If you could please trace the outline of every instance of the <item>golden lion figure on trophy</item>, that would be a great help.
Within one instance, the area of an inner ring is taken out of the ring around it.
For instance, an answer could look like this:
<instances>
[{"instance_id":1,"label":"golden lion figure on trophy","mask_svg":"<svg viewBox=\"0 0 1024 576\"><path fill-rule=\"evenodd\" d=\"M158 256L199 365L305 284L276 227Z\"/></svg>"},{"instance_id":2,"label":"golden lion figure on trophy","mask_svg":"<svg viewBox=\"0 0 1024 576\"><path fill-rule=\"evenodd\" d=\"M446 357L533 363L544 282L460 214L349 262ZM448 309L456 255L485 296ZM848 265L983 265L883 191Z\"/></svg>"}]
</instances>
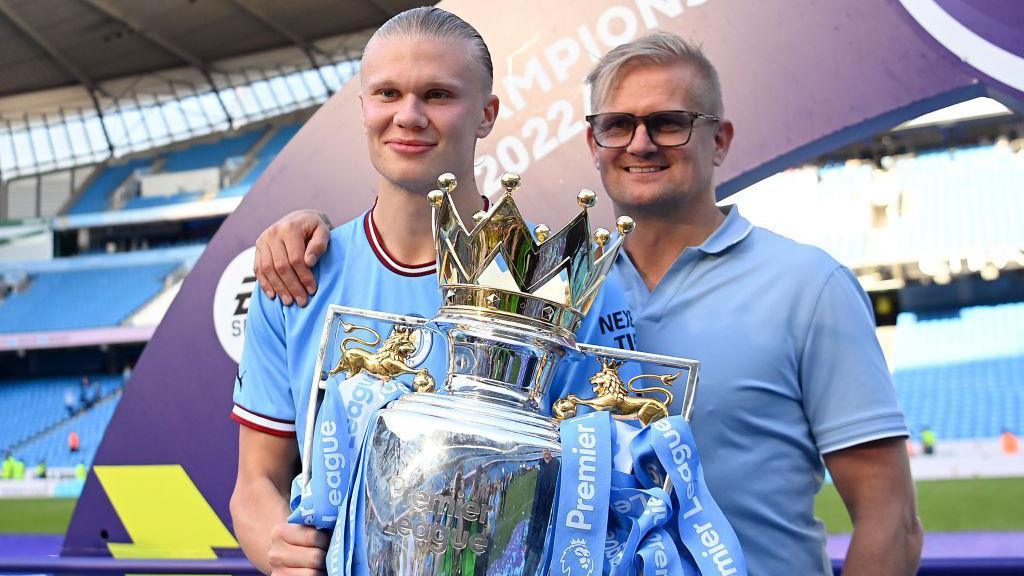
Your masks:
<instances>
[{"instance_id":1,"label":"golden lion figure on trophy","mask_svg":"<svg viewBox=\"0 0 1024 576\"><path fill-rule=\"evenodd\" d=\"M618 420L638 420L645 426L654 421L668 416L673 397L672 393L665 389L657 387L635 388L633 383L641 379L657 379L665 386L669 386L682 374L662 375L643 374L634 377L624 384L618 373L618 368L622 365L622 361L599 359L602 369L589 380L596 395L593 399L583 399L571 394L556 401L552 408L555 419L559 421L576 416L577 405L585 405L597 410L609 411ZM629 393L642 394L654 392L665 395L665 400L632 396Z\"/></svg>"},{"instance_id":2,"label":"golden lion figure on trophy","mask_svg":"<svg viewBox=\"0 0 1024 576\"><path fill-rule=\"evenodd\" d=\"M408 357L415 353L417 347L413 339L415 329L395 324L390 335L375 352L360 348L347 346L351 343L372 347L381 343L381 335L369 327L345 324L344 333L350 333L356 330L363 330L374 334L374 340L370 341L354 336L345 337L340 345L342 355L336 367L329 372L329 377L345 371L351 378L363 370L387 381L404 374L414 374L413 387L418 392L434 392L436 382L426 369L414 369L407 365Z\"/></svg>"}]
</instances>

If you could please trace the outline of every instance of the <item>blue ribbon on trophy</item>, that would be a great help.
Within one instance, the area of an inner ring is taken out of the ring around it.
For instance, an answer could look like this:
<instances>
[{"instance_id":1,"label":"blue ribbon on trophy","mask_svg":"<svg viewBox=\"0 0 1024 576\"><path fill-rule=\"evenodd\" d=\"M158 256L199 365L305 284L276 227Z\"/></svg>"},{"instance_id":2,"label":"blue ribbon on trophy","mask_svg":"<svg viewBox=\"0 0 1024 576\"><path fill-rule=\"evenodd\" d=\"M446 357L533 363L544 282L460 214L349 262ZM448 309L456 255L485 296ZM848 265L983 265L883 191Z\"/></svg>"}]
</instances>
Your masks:
<instances>
[{"instance_id":1,"label":"blue ribbon on trophy","mask_svg":"<svg viewBox=\"0 0 1024 576\"><path fill-rule=\"evenodd\" d=\"M392 401L413 390L396 376L414 374L414 386L431 388L433 384L424 371L414 371L378 374L366 370L367 349L350 345L354 342L363 345L382 344L380 332L368 326L359 326L347 323L344 316L335 310L325 325L323 338L326 345L317 364L310 401L303 455L303 471L292 481L289 523L307 525L333 532L328 561L331 574L348 573L352 565L352 525L345 525L345 520L353 516L352 500L359 485L359 462L367 430L380 409ZM403 324L392 325L390 336L383 344L388 347L388 342L413 345L408 354L420 361L426 358L412 342L413 329ZM375 339L367 340L351 334L360 330L371 333ZM339 563L343 557L345 562L344 571Z\"/></svg>"},{"instance_id":2,"label":"blue ribbon on trophy","mask_svg":"<svg viewBox=\"0 0 1024 576\"><path fill-rule=\"evenodd\" d=\"M557 574L599 574L603 572L605 540L608 521L608 504L611 491L611 468L612 428L610 416L604 412L596 412L563 421L560 428L563 452L560 473L553 553L551 557L551 570Z\"/></svg>"},{"instance_id":3,"label":"blue ribbon on trophy","mask_svg":"<svg viewBox=\"0 0 1024 576\"><path fill-rule=\"evenodd\" d=\"M304 464L308 462L309 471L301 473L292 481L290 503L292 511L288 519L290 523L307 525L326 530L333 530L337 521L341 500L348 494L351 477L351 465L354 461L350 445L347 412L337 387L329 384L314 423L312 451L303 456Z\"/></svg>"},{"instance_id":4,"label":"blue ribbon on trophy","mask_svg":"<svg viewBox=\"0 0 1024 576\"><path fill-rule=\"evenodd\" d=\"M598 411L564 420L561 425L563 452L559 494L550 573L568 576L585 576L602 573L617 576L676 574L746 576L747 570L737 536L707 488L688 422L681 415L659 419L644 427L628 441L633 460L632 475L613 469L613 455L621 449L609 412ZM676 537L685 545L686 551L681 555L675 544ZM613 552L606 560L605 554L594 555L593 550ZM674 487L671 496L662 486Z\"/></svg>"},{"instance_id":5,"label":"blue ribbon on trophy","mask_svg":"<svg viewBox=\"0 0 1024 576\"><path fill-rule=\"evenodd\" d=\"M291 521L333 531L326 567L329 575L400 574L486 574L490 576L654 576L663 574L745 576L746 569L738 541L706 487L688 423L697 384L697 361L576 343L574 334L633 224L626 216L617 220L618 238L599 228L591 241L587 209L596 202L593 191L580 192L581 214L554 235L543 224L530 231L511 197L520 182L513 174L501 178L506 194L466 228L451 199L455 178L445 174L427 198L434 209L434 233L443 306L433 320L331 305L324 327L306 418L302 473L293 484ZM570 394L552 404L553 419L540 411L558 361L581 353L599 358L603 368L590 379L595 395ZM415 335L428 329L446 340L448 371L440 394L416 350ZM666 389L683 373L621 377L618 369L625 361L687 370L681 415L669 415L673 395ZM660 387L636 388L642 379L658 379ZM370 326L351 324L355 316L367 319ZM391 326L391 334L382 343L383 325ZM353 335L361 330L376 335L371 339Z\"/></svg>"},{"instance_id":6,"label":"blue ribbon on trophy","mask_svg":"<svg viewBox=\"0 0 1024 576\"><path fill-rule=\"evenodd\" d=\"M653 453L673 486L676 504L675 517L678 534L702 574L745 575L747 571L745 562L737 536L707 487L694 439L688 423L681 415L654 421L631 442L631 450L637 462L648 461ZM657 485L664 479L650 475L651 467L637 466L636 473L642 484L649 487Z\"/></svg>"}]
</instances>

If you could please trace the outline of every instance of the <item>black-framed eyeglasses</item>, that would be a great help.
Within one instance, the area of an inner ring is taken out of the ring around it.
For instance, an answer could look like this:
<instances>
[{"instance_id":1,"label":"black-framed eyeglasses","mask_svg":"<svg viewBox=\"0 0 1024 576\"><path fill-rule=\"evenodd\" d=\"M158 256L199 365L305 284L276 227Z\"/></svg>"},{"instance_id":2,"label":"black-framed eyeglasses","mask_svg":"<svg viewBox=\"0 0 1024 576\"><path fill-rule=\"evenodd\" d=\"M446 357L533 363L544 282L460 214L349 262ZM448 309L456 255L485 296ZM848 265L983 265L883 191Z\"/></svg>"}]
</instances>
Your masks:
<instances>
[{"instance_id":1,"label":"black-framed eyeglasses","mask_svg":"<svg viewBox=\"0 0 1024 576\"><path fill-rule=\"evenodd\" d=\"M712 115L682 110L671 110L655 112L642 116L619 112L603 113L586 116L586 121L590 124L597 146L605 148L626 148L633 140L638 124L643 123L649 137L654 144L661 147L676 147L686 145L691 138L694 122L699 118L718 122L720 118Z\"/></svg>"}]
</instances>

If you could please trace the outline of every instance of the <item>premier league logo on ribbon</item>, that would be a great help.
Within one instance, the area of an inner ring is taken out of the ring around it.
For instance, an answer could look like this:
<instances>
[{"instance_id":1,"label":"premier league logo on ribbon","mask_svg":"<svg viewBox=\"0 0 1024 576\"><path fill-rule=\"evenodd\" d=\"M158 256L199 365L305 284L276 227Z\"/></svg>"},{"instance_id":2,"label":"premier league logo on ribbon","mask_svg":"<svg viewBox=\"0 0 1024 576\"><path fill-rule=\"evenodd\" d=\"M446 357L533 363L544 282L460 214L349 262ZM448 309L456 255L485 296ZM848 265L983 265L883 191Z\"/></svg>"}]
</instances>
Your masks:
<instances>
[{"instance_id":1,"label":"premier league logo on ribbon","mask_svg":"<svg viewBox=\"0 0 1024 576\"><path fill-rule=\"evenodd\" d=\"M569 545L562 553L560 558L561 568L560 574L564 576L592 576L594 566L591 552L585 540L581 538L575 538L570 541Z\"/></svg>"},{"instance_id":2,"label":"premier league logo on ribbon","mask_svg":"<svg viewBox=\"0 0 1024 576\"><path fill-rule=\"evenodd\" d=\"M699 373L697 361L575 343L574 333L593 301L633 221L620 216L617 237L599 228L591 236L587 210L595 204L595 193L584 190L578 197L581 213L555 234L543 225L530 231L512 198L519 176L505 175L506 195L466 227L449 198L457 183L447 174L428 197L432 206L442 307L433 319L332 306L324 326L307 415L303 471L294 484L291 521L333 530L328 567L329 574L418 575L460 574L593 576L672 573L746 574L736 538L707 493L687 425ZM554 419L542 412L557 365L566 357L597 356L602 368L579 381L595 394L569 394L554 402ZM674 371L667 375L637 374L625 379L618 373L626 361L660 365ZM673 384L683 397L683 417L670 416ZM431 333L441 335L447 344L446 354L431 354ZM635 387L643 379L656 380L661 387ZM699 496L704 515L689 512ZM690 526L696 519L708 525L696 534ZM700 548L713 536L719 548ZM683 465L672 459L683 451L687 457ZM660 394L660 399L636 394Z\"/></svg>"}]
</instances>

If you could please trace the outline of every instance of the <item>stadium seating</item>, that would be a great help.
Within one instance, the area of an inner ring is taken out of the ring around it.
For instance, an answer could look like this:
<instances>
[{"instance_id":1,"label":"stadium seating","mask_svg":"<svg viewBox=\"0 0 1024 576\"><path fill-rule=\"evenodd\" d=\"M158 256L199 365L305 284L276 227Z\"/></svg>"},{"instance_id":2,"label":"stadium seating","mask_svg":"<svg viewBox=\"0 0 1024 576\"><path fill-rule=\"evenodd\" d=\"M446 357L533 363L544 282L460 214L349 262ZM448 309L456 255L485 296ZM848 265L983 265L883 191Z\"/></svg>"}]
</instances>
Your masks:
<instances>
[{"instance_id":1,"label":"stadium seating","mask_svg":"<svg viewBox=\"0 0 1024 576\"><path fill-rule=\"evenodd\" d=\"M124 182L127 177L137 170L147 168L152 165L154 159L136 159L121 165L108 165L99 169L101 171L83 193L75 204L68 210L68 214L79 214L93 212L102 212L109 209L110 195Z\"/></svg>"},{"instance_id":2,"label":"stadium seating","mask_svg":"<svg viewBox=\"0 0 1024 576\"><path fill-rule=\"evenodd\" d=\"M287 124L278 129L275 133L260 150L252 166L245 175L236 185L224 188L219 192L218 197L227 197L245 195L274 159L301 128L301 124Z\"/></svg>"},{"instance_id":3,"label":"stadium seating","mask_svg":"<svg viewBox=\"0 0 1024 576\"><path fill-rule=\"evenodd\" d=\"M18 447L15 456L32 466L44 460L49 468L64 467L72 467L81 462L87 466L91 465L106 429L119 401L119 392L111 396L107 396L91 409L87 410L76 416L68 419L50 431ZM71 431L76 432L81 440L78 452L70 452L66 439Z\"/></svg>"},{"instance_id":4,"label":"stadium seating","mask_svg":"<svg viewBox=\"0 0 1024 576\"><path fill-rule=\"evenodd\" d=\"M101 172L83 193L78 201L68 210L68 214L78 214L110 210L110 199L113 192L136 170L159 166L159 173L176 172L222 166L231 158L246 155L268 130L263 128L213 142L201 143L157 157L133 160L121 165L111 165L101 168ZM226 187L219 192L217 197L243 196L301 127L301 123L292 123L279 127L259 150L245 174L235 185ZM132 196L121 206L124 210L158 207L200 201L201 192L185 192L180 194L152 197Z\"/></svg>"},{"instance_id":5,"label":"stadium seating","mask_svg":"<svg viewBox=\"0 0 1024 576\"><path fill-rule=\"evenodd\" d=\"M128 199L122 208L124 210L140 208L149 208L161 206L166 206L199 200L203 193L201 192L186 192L167 196L153 196L149 197L137 196Z\"/></svg>"},{"instance_id":6,"label":"stadium seating","mask_svg":"<svg viewBox=\"0 0 1024 576\"><path fill-rule=\"evenodd\" d=\"M81 377L64 377L0 382L0 404L4 410L4 415L0 420L0 458L11 447L70 417L65 405L65 393L70 390L78 398ZM90 380L99 383L102 397L108 396L124 384L119 376L90 375ZM64 438L66 450L66 434Z\"/></svg>"},{"instance_id":7,"label":"stadium seating","mask_svg":"<svg viewBox=\"0 0 1024 576\"><path fill-rule=\"evenodd\" d=\"M920 318L913 314L903 313L898 317L892 357L894 383L912 433L917 434L923 426L929 426L943 439L988 438L998 436L1005 428L1020 434L1024 430L1024 303L965 308L948 317Z\"/></svg>"},{"instance_id":8,"label":"stadium seating","mask_svg":"<svg viewBox=\"0 0 1024 576\"><path fill-rule=\"evenodd\" d=\"M181 263L161 263L133 266L103 267L31 274L28 288L19 293L13 293L0 303L0 333L63 330L117 325L163 289L165 277L178 267Z\"/></svg>"},{"instance_id":9,"label":"stadium seating","mask_svg":"<svg viewBox=\"0 0 1024 576\"><path fill-rule=\"evenodd\" d=\"M943 317L919 318L913 313L903 313L898 316L891 361L895 371L971 362L993 358L1024 356L1024 302L994 306L980 306L961 309L958 313Z\"/></svg>"},{"instance_id":10,"label":"stadium seating","mask_svg":"<svg viewBox=\"0 0 1024 576\"><path fill-rule=\"evenodd\" d=\"M744 214L754 222L794 239L823 248L841 262L852 267L878 264L964 257L993 250L1024 247L1024 228L1021 224L1024 202L1021 185L1024 180L1024 152L1014 153L1007 146L989 145L951 150L943 150L893 157L892 166L885 171L864 160L792 169L765 180L740 193L735 200ZM875 212L885 212L885 222L874 222Z\"/></svg>"},{"instance_id":11,"label":"stadium seating","mask_svg":"<svg viewBox=\"0 0 1024 576\"><path fill-rule=\"evenodd\" d=\"M282 151L285 146L295 135L302 126L299 124L290 124L281 127L268 141L264 147L259 152L257 161L242 180L241 183L251 186L259 177L276 156Z\"/></svg>"},{"instance_id":12,"label":"stadium seating","mask_svg":"<svg viewBox=\"0 0 1024 576\"><path fill-rule=\"evenodd\" d=\"M167 154L162 168L162 172L174 172L221 166L228 158L245 155L261 137L263 130L256 130L232 137L213 142L193 145L185 149Z\"/></svg>"},{"instance_id":13,"label":"stadium seating","mask_svg":"<svg viewBox=\"0 0 1024 576\"><path fill-rule=\"evenodd\" d=\"M991 438L999 436L1006 428L1018 434L1024 431L1024 355L1011 358L998 358L895 371L894 380L901 406L904 410L911 433L917 435L924 426L933 428L940 440Z\"/></svg>"}]
</instances>

